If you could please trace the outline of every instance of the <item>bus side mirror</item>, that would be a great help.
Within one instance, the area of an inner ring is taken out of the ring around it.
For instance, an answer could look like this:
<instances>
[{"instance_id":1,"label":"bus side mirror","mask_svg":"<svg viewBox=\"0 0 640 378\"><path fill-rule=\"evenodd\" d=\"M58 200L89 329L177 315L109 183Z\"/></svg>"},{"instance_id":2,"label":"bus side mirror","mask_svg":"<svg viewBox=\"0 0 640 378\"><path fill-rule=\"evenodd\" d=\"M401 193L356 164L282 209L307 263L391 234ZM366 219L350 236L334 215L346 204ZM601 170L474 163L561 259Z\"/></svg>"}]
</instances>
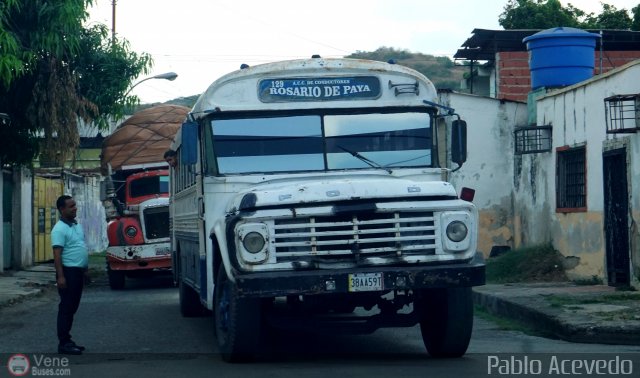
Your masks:
<instances>
[{"instance_id":1,"label":"bus side mirror","mask_svg":"<svg viewBox=\"0 0 640 378\"><path fill-rule=\"evenodd\" d=\"M181 165L191 165L196 164L197 160L197 142L198 124L194 122L186 122L182 124L181 131L181 152L180 161Z\"/></svg>"},{"instance_id":2,"label":"bus side mirror","mask_svg":"<svg viewBox=\"0 0 640 378\"><path fill-rule=\"evenodd\" d=\"M452 126L451 155L452 161L460 166L466 161L467 155L467 125L465 121L461 120L455 120L452 122Z\"/></svg>"}]
</instances>

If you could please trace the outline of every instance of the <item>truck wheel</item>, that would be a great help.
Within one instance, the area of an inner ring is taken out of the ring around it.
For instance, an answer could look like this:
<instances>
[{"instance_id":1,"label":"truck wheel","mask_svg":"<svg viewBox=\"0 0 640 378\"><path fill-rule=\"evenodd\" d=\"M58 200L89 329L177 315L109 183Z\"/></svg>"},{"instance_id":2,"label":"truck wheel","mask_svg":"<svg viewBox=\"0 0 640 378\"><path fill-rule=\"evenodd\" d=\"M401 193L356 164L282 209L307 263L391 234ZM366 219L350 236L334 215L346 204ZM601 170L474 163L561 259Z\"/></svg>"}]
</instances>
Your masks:
<instances>
[{"instance_id":1,"label":"truck wheel","mask_svg":"<svg viewBox=\"0 0 640 378\"><path fill-rule=\"evenodd\" d=\"M473 325L473 304L471 287L466 288L432 289L421 291L417 303L418 311L420 311L420 327L424 344L429 354L434 357L443 358L459 357L465 354L470 341Z\"/></svg>"},{"instance_id":2,"label":"truck wheel","mask_svg":"<svg viewBox=\"0 0 640 378\"><path fill-rule=\"evenodd\" d=\"M180 278L178 278L179 300L180 306L180 310L183 317L195 317L203 315L204 309L200 302L200 299L197 292L193 288L188 285Z\"/></svg>"},{"instance_id":3,"label":"truck wheel","mask_svg":"<svg viewBox=\"0 0 640 378\"><path fill-rule=\"evenodd\" d=\"M109 285L112 290L121 290L124 288L125 284L125 273L122 271L111 270L109 266L107 269Z\"/></svg>"},{"instance_id":4,"label":"truck wheel","mask_svg":"<svg viewBox=\"0 0 640 378\"><path fill-rule=\"evenodd\" d=\"M260 298L239 298L235 284L228 279L224 266L220 264L217 274L215 289L214 317L216 336L220 352L224 361L229 362L242 362L250 359L256 351L260 339L261 307Z\"/></svg>"}]
</instances>

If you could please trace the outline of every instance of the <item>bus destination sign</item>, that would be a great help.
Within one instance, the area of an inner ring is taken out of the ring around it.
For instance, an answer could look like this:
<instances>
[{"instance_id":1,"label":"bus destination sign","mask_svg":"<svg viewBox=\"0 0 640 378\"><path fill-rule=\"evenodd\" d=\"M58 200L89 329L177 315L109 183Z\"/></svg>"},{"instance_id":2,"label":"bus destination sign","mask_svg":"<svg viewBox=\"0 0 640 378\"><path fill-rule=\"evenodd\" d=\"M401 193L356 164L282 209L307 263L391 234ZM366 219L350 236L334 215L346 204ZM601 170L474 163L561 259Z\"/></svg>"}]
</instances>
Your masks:
<instances>
[{"instance_id":1,"label":"bus destination sign","mask_svg":"<svg viewBox=\"0 0 640 378\"><path fill-rule=\"evenodd\" d=\"M263 102L287 102L353 100L374 99L378 98L381 93L380 81L376 76L358 76L356 77L327 77L305 78L267 79L259 81L259 99Z\"/></svg>"}]
</instances>

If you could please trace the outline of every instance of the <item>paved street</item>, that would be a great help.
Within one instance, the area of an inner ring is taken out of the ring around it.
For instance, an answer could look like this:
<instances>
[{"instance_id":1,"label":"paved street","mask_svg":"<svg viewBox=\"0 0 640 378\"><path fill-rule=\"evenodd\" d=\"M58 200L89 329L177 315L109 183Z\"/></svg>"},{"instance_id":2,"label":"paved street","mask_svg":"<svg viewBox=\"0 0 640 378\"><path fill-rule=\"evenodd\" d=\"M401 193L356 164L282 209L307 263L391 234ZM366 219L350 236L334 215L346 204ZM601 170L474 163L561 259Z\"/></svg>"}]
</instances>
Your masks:
<instances>
[{"instance_id":1,"label":"paved street","mask_svg":"<svg viewBox=\"0 0 640 378\"><path fill-rule=\"evenodd\" d=\"M449 377L471 371L487 372L487 353L610 353L640 352L640 347L591 344L578 344L529 336L518 332L500 330L496 324L476 317L474 333L468 354L461 360L436 360L426 357L418 327L380 330L371 335L358 336L330 334L314 335L285 332L269 336L265 347L270 354L259 357L256 362L243 365L226 364L217 356L211 317L185 319L179 315L177 290L171 286L168 276L146 282L133 280L127 281L128 289L120 292L110 291L105 282L99 281L86 291L72 332L75 339L87 347L86 355L70 357L71 376L111 377L194 376L326 377L331 376L375 377L390 376L412 376ZM0 310L0 352L4 365L8 355L16 353L53 356L56 349L55 325L57 293L51 289L46 294Z\"/></svg>"}]
</instances>

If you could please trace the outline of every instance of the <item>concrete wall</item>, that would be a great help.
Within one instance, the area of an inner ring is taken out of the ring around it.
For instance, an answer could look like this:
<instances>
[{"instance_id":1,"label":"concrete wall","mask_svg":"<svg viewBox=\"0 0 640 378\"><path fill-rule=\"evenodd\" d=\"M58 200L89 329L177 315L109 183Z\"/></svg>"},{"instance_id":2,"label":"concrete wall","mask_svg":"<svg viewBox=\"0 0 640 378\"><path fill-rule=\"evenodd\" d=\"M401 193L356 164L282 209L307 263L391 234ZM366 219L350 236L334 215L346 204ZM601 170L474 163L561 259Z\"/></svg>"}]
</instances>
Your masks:
<instances>
[{"instance_id":1,"label":"concrete wall","mask_svg":"<svg viewBox=\"0 0 640 378\"><path fill-rule=\"evenodd\" d=\"M108 245L108 241L106 233L106 220L104 208L100 199L100 176L79 176L68 173L64 174L64 183L65 193L74 197L78 208L77 221L83 228L85 239L89 252L100 252L105 250Z\"/></svg>"},{"instance_id":2,"label":"concrete wall","mask_svg":"<svg viewBox=\"0 0 640 378\"><path fill-rule=\"evenodd\" d=\"M638 225L640 222L640 195L634 195L640 191L640 136L634 135L627 138L627 151L628 179L630 183L629 189L630 197L630 215L631 219L630 224L630 233L631 265L633 277L635 277L637 287L640 286L637 281L640 281L640 230Z\"/></svg>"},{"instance_id":3,"label":"concrete wall","mask_svg":"<svg viewBox=\"0 0 640 378\"><path fill-rule=\"evenodd\" d=\"M19 269L33 265L33 185L33 179L32 172L26 168L17 166L14 170L14 184L13 220L12 224L13 234L13 269Z\"/></svg>"},{"instance_id":4,"label":"concrete wall","mask_svg":"<svg viewBox=\"0 0 640 378\"><path fill-rule=\"evenodd\" d=\"M487 257L493 246L514 246L513 209L513 176L514 126L525 126L527 117L526 104L457 93L440 93L440 100L454 108L467 123L468 143L468 154L467 161L460 170L451 174L451 181L458 191L463 187L468 187L476 190L474 202L479 209L479 238L478 249Z\"/></svg>"},{"instance_id":5,"label":"concrete wall","mask_svg":"<svg viewBox=\"0 0 640 378\"><path fill-rule=\"evenodd\" d=\"M4 250L0 251L0 273L5 269L4 262L4 255L3 257ZM4 216L4 208L3 210L4 205L3 202L5 201L0 201L0 220L3 220ZM4 175L0 173L0 193L3 193L4 187L3 188L4 182ZM4 239L3 232L0 232L0 247L4 247Z\"/></svg>"},{"instance_id":6,"label":"concrete wall","mask_svg":"<svg viewBox=\"0 0 640 378\"><path fill-rule=\"evenodd\" d=\"M551 152L523 156L516 159L514 203L515 245L528 245L552 241L555 248L567 257L570 262L569 278L575 279L596 276L606 280L604 221L603 166L603 151L617 144L627 146L628 175L630 200L631 252L633 269L637 278L640 249L640 236L636 225L640 218L640 199L633 195L640 187L640 137L636 134L606 134L606 120L604 98L615 95L640 93L640 60L573 86L551 92L539 98L537 104L537 125L553 125L553 147ZM566 213L556 211L556 170L557 148L586 146L586 211Z\"/></svg>"}]
</instances>

